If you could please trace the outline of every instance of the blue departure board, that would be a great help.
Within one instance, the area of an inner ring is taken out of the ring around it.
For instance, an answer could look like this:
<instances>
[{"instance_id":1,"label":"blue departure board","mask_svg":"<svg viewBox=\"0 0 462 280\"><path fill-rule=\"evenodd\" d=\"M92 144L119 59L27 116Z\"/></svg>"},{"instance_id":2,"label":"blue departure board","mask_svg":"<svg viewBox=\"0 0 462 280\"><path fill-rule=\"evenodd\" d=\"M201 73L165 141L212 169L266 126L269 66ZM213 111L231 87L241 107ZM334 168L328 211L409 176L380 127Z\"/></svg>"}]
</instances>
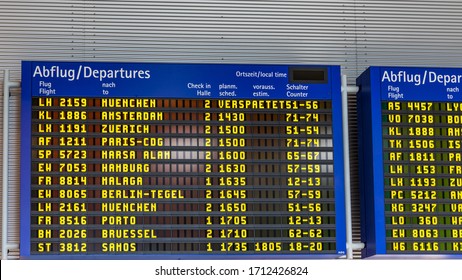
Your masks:
<instances>
[{"instance_id":1,"label":"blue departure board","mask_svg":"<svg viewBox=\"0 0 462 280\"><path fill-rule=\"evenodd\" d=\"M371 67L356 80L361 89L358 96L358 113L360 136L360 172L362 196L362 205L363 240L366 244L363 256L384 255L448 255L454 257L462 257L462 69L395 67Z\"/></svg>"},{"instance_id":2,"label":"blue departure board","mask_svg":"<svg viewBox=\"0 0 462 280\"><path fill-rule=\"evenodd\" d=\"M21 257L26 258L186 258L319 258L344 256L346 251L343 160L339 66L114 63L74 62L42 62L26 61L22 63L21 136Z\"/></svg>"}]
</instances>

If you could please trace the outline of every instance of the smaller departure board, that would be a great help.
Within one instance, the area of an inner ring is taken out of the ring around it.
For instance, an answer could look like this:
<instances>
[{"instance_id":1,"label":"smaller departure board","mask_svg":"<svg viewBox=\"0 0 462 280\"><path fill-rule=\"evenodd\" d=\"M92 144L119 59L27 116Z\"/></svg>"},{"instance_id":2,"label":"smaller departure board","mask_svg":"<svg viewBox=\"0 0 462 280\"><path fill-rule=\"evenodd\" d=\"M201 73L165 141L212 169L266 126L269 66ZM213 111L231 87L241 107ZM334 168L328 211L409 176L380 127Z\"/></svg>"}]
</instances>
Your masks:
<instances>
[{"instance_id":1,"label":"smaller departure board","mask_svg":"<svg viewBox=\"0 0 462 280\"><path fill-rule=\"evenodd\" d=\"M318 257L339 257L345 254L345 218L340 86L340 68L335 66L230 65L192 64L147 64L68 62L23 62L21 172L21 256L25 258L213 258L217 256L238 258L267 257L283 258Z\"/></svg>"},{"instance_id":2,"label":"smaller departure board","mask_svg":"<svg viewBox=\"0 0 462 280\"><path fill-rule=\"evenodd\" d=\"M358 102L360 137L360 169L361 187L363 194L362 204L363 238L366 244L364 255L369 256L377 254L420 255L424 254L462 256L462 69L395 67L371 67L358 78L357 82L360 87Z\"/></svg>"}]
</instances>

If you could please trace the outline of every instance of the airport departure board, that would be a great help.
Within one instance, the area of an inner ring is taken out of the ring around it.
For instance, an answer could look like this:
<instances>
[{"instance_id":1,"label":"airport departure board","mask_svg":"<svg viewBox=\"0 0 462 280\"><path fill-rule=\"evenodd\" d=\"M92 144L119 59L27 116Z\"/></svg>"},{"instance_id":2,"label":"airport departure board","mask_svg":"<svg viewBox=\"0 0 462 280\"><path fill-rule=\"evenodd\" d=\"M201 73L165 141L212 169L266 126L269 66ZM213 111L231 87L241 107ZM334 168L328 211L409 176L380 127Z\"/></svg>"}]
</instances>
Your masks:
<instances>
[{"instance_id":1,"label":"airport departure board","mask_svg":"<svg viewBox=\"0 0 462 280\"><path fill-rule=\"evenodd\" d=\"M387 67L370 67L358 80L360 91L358 98L360 129L361 173L363 197L362 202L363 236L366 243L365 256L380 254L434 254L460 256L462 252L462 92L462 69Z\"/></svg>"},{"instance_id":2,"label":"airport departure board","mask_svg":"<svg viewBox=\"0 0 462 280\"><path fill-rule=\"evenodd\" d=\"M340 85L340 67L336 66L112 63L66 62L26 62L22 66L21 223L21 257L27 258L211 258L216 256L241 258L262 257L338 257L345 254L345 225L343 160Z\"/></svg>"}]
</instances>

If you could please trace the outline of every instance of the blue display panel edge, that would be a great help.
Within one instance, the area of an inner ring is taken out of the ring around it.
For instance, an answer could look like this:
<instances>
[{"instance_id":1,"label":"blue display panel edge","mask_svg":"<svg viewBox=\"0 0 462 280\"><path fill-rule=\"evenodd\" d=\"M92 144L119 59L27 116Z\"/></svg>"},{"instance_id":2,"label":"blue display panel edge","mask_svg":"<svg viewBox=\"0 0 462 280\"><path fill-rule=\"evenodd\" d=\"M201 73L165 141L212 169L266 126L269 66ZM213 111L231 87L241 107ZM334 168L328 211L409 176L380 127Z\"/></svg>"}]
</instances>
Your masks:
<instances>
[{"instance_id":1,"label":"blue display panel edge","mask_svg":"<svg viewBox=\"0 0 462 280\"><path fill-rule=\"evenodd\" d=\"M97 259L175 259L248 258L337 258L346 254L346 243L343 160L341 91L340 66L306 65L292 65L194 64L145 63L23 61L22 66L21 127L21 189L20 254L21 258L36 259L80 259L84 258ZM31 125L32 97L90 97L94 98L115 97L185 98L210 99L247 99L328 100L332 100L334 161L337 254L333 255L238 255L214 255L210 254L190 255L84 255L68 255L64 254L43 256L31 255L30 248L31 214L31 140ZM323 79L310 81L292 81L291 69L311 69L323 71L326 75Z\"/></svg>"},{"instance_id":2,"label":"blue display panel edge","mask_svg":"<svg viewBox=\"0 0 462 280\"><path fill-rule=\"evenodd\" d=\"M362 253L363 258L377 255L391 255L386 253L385 211L383 154L381 101L418 101L441 102L462 102L462 69L456 68L395 67L371 66L357 78L356 83L359 87L357 99L358 108L359 148L359 162L361 201L361 230L362 242L366 242L366 246ZM458 258L462 255L449 255Z\"/></svg>"}]
</instances>

